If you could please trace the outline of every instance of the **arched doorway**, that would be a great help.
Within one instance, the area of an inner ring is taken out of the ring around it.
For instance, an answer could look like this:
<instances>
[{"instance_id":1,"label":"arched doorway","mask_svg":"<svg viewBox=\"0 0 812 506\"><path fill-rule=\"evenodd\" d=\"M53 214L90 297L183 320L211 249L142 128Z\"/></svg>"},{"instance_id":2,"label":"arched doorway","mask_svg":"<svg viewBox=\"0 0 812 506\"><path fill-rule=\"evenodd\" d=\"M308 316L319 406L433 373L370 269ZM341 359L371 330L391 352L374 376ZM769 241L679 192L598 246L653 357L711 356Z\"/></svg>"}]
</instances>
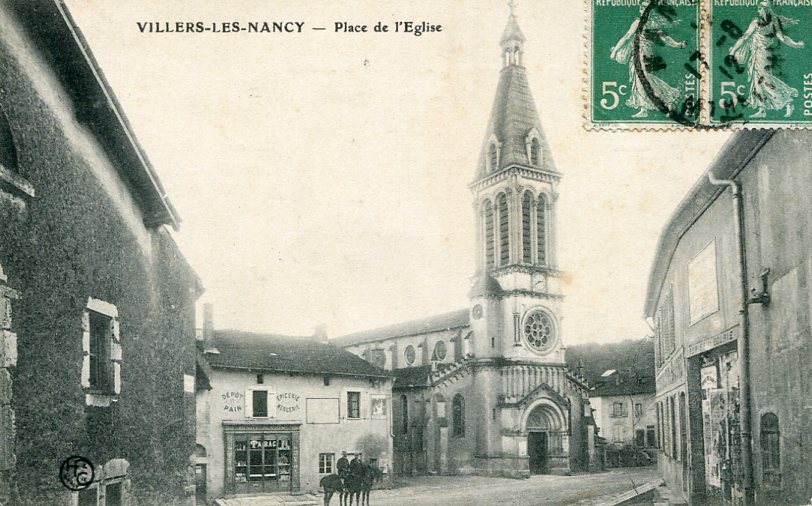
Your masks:
<instances>
[{"instance_id":1,"label":"arched doorway","mask_svg":"<svg viewBox=\"0 0 812 506\"><path fill-rule=\"evenodd\" d=\"M563 447L564 425L560 409L551 403L543 403L534 406L527 416L525 427L527 434L527 446L529 461L529 469L531 474L549 474L558 461L565 457Z\"/></svg>"}]
</instances>

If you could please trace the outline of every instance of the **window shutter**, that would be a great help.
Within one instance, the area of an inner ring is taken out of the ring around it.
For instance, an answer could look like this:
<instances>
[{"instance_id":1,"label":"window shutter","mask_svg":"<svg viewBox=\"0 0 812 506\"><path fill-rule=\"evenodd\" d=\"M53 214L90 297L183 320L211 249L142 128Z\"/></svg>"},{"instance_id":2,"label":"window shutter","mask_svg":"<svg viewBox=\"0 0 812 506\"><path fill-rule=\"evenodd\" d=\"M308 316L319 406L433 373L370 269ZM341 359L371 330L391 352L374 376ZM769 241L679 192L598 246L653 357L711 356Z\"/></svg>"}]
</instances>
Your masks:
<instances>
[{"instance_id":1,"label":"window shutter","mask_svg":"<svg viewBox=\"0 0 812 506\"><path fill-rule=\"evenodd\" d=\"M244 395L245 403L245 418L249 418L253 417L253 390L254 389L250 388L245 391Z\"/></svg>"},{"instance_id":2,"label":"window shutter","mask_svg":"<svg viewBox=\"0 0 812 506\"><path fill-rule=\"evenodd\" d=\"M347 419L348 411L348 407L347 390L342 388L340 395L339 416L340 419Z\"/></svg>"},{"instance_id":3,"label":"window shutter","mask_svg":"<svg viewBox=\"0 0 812 506\"><path fill-rule=\"evenodd\" d=\"M276 396L275 392L267 391L267 400L268 418L276 418L277 414L277 403Z\"/></svg>"},{"instance_id":4,"label":"window shutter","mask_svg":"<svg viewBox=\"0 0 812 506\"><path fill-rule=\"evenodd\" d=\"M89 313L86 309L82 314L82 319L81 323L82 327L82 342L83 360L81 374L81 386L85 388L90 388L90 355L89 357L90 349L90 317Z\"/></svg>"},{"instance_id":5,"label":"window shutter","mask_svg":"<svg viewBox=\"0 0 812 506\"><path fill-rule=\"evenodd\" d=\"M359 415L361 419L368 419L369 417L370 406L369 405L369 397L362 392L359 391Z\"/></svg>"}]
</instances>

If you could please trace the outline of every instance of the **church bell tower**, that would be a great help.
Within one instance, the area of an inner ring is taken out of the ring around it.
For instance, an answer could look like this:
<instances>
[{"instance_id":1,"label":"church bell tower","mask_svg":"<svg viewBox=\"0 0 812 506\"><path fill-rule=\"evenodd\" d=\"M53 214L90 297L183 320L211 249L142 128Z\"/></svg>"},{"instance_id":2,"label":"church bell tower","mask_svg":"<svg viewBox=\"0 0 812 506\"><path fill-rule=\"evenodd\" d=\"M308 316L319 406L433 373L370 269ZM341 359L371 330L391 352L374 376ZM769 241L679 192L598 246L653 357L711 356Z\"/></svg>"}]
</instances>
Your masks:
<instances>
[{"instance_id":1,"label":"church bell tower","mask_svg":"<svg viewBox=\"0 0 812 506\"><path fill-rule=\"evenodd\" d=\"M557 270L556 227L557 190L561 175L556 169L528 83L527 72L523 64L525 38L518 24L511 4L510 17L501 38L502 64L496 93L474 180L469 186L473 194L477 226L475 283L469 295L471 300L471 321L474 333L473 354L480 358L503 358L532 363L562 364L564 360L561 331L561 272Z\"/></svg>"}]
</instances>

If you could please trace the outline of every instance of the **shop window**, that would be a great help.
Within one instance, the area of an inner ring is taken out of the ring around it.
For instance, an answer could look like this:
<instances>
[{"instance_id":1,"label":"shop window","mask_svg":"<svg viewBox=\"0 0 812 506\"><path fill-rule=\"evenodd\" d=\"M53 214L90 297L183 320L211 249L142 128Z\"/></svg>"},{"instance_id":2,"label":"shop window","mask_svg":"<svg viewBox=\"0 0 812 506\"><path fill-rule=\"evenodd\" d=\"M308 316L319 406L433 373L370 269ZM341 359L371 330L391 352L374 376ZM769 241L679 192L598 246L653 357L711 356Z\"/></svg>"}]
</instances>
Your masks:
<instances>
[{"instance_id":1,"label":"shop window","mask_svg":"<svg viewBox=\"0 0 812 506\"><path fill-rule=\"evenodd\" d=\"M777 416L772 413L765 413L761 418L760 435L762 463L763 481L765 485L776 487L781 485L780 452L780 444L779 421Z\"/></svg>"},{"instance_id":2,"label":"shop window","mask_svg":"<svg viewBox=\"0 0 812 506\"><path fill-rule=\"evenodd\" d=\"M637 419L642 418L643 414L643 407L641 403L635 403L634 408L634 415Z\"/></svg>"},{"instance_id":3,"label":"shop window","mask_svg":"<svg viewBox=\"0 0 812 506\"><path fill-rule=\"evenodd\" d=\"M334 467L334 460L335 454L331 453L320 453L319 456L318 470L319 474L332 474Z\"/></svg>"},{"instance_id":4,"label":"shop window","mask_svg":"<svg viewBox=\"0 0 812 506\"><path fill-rule=\"evenodd\" d=\"M347 418L356 419L360 419L360 392L347 392Z\"/></svg>"},{"instance_id":5,"label":"shop window","mask_svg":"<svg viewBox=\"0 0 812 506\"><path fill-rule=\"evenodd\" d=\"M465 433L465 414L464 399L461 394L456 394L453 399L452 404L452 410L453 426L452 431L454 437L464 437Z\"/></svg>"}]
</instances>

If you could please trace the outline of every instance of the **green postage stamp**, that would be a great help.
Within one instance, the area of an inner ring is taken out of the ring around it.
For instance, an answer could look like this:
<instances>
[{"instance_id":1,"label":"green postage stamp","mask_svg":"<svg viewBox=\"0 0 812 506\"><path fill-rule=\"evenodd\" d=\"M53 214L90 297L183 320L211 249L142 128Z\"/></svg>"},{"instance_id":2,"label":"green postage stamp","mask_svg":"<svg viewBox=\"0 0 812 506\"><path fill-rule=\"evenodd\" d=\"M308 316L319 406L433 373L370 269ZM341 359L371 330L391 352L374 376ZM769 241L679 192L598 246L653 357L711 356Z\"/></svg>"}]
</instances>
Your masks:
<instances>
[{"instance_id":1,"label":"green postage stamp","mask_svg":"<svg viewBox=\"0 0 812 506\"><path fill-rule=\"evenodd\" d=\"M699 128L812 126L812 0L588 0L590 4L589 29L587 126L593 128Z\"/></svg>"}]
</instances>

